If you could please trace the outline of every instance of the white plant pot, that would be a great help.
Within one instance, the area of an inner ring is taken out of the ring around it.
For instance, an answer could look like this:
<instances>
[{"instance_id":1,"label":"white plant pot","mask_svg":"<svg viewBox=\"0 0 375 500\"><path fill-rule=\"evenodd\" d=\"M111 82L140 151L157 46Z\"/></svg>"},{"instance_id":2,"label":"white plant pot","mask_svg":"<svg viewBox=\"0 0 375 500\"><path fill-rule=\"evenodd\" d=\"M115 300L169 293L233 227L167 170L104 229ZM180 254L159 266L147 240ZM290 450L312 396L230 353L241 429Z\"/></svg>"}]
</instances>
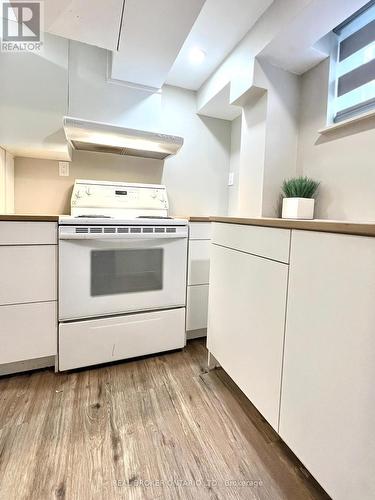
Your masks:
<instances>
[{"instance_id":1,"label":"white plant pot","mask_svg":"<svg viewBox=\"0 0 375 500\"><path fill-rule=\"evenodd\" d=\"M282 214L282 218L289 219L314 219L314 206L315 200L312 198L283 198Z\"/></svg>"}]
</instances>

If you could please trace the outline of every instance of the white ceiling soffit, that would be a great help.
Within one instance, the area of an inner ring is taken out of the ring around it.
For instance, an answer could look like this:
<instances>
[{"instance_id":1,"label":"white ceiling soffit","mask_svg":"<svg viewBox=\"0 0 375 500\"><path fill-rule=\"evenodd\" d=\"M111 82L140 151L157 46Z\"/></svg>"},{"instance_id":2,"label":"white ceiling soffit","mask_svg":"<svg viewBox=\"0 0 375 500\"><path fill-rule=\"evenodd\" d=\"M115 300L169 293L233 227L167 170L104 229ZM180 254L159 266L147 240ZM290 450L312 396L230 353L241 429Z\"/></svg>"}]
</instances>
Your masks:
<instances>
[{"instance_id":1,"label":"white ceiling soffit","mask_svg":"<svg viewBox=\"0 0 375 500\"><path fill-rule=\"evenodd\" d=\"M44 8L44 31L70 39L75 40L110 50L117 50L119 39L124 0L43 0Z\"/></svg>"},{"instance_id":2,"label":"white ceiling soffit","mask_svg":"<svg viewBox=\"0 0 375 500\"><path fill-rule=\"evenodd\" d=\"M167 78L167 83L173 85L193 90L198 90L204 82L232 50L273 2L273 0L207 0L198 18L184 44ZM199 47L207 54L202 64L192 64L189 59L190 52L193 47Z\"/></svg>"},{"instance_id":3,"label":"white ceiling soffit","mask_svg":"<svg viewBox=\"0 0 375 500\"><path fill-rule=\"evenodd\" d=\"M176 57L201 10L205 0L126 0L121 33L119 52L113 54L111 74L112 79L125 81L148 87L159 88L163 85Z\"/></svg>"},{"instance_id":4,"label":"white ceiling soffit","mask_svg":"<svg viewBox=\"0 0 375 500\"><path fill-rule=\"evenodd\" d=\"M284 69L297 74L302 74L307 71L326 58L329 53L323 37L368 2L368 0L313 0L292 22L286 25L283 29L263 50L258 56L261 57L273 64Z\"/></svg>"},{"instance_id":5,"label":"white ceiling soffit","mask_svg":"<svg viewBox=\"0 0 375 500\"><path fill-rule=\"evenodd\" d=\"M209 101L202 107L198 110L198 114L201 115L210 117L223 119L231 121L241 115L242 109L241 107L230 104L230 83L228 83Z\"/></svg>"}]
</instances>

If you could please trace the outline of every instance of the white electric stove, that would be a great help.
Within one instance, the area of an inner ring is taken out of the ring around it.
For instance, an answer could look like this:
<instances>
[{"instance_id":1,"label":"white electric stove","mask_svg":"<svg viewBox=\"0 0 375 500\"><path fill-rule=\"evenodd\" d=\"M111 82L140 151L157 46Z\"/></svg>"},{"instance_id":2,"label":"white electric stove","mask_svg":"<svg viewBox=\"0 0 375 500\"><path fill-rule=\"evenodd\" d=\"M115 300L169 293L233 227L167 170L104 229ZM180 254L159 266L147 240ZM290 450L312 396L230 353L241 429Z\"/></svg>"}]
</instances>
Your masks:
<instances>
[{"instance_id":1,"label":"white electric stove","mask_svg":"<svg viewBox=\"0 0 375 500\"><path fill-rule=\"evenodd\" d=\"M164 186L126 183L76 180L71 201L71 216L61 216L59 223L59 370L65 370L180 348L185 345L185 321L188 224L186 220L169 218L167 193Z\"/></svg>"}]
</instances>

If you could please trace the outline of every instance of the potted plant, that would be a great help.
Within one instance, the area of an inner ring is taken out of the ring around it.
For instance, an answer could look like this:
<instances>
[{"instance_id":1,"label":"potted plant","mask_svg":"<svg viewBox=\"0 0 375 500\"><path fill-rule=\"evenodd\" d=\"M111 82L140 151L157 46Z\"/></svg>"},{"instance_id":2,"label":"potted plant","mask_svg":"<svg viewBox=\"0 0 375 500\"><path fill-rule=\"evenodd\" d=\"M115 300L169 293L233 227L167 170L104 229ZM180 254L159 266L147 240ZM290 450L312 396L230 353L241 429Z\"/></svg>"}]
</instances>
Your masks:
<instances>
[{"instance_id":1,"label":"potted plant","mask_svg":"<svg viewBox=\"0 0 375 500\"><path fill-rule=\"evenodd\" d=\"M314 205L315 201L313 197L320 183L307 177L297 177L284 181L282 187L283 196L282 213L282 218L291 219L314 219Z\"/></svg>"}]
</instances>

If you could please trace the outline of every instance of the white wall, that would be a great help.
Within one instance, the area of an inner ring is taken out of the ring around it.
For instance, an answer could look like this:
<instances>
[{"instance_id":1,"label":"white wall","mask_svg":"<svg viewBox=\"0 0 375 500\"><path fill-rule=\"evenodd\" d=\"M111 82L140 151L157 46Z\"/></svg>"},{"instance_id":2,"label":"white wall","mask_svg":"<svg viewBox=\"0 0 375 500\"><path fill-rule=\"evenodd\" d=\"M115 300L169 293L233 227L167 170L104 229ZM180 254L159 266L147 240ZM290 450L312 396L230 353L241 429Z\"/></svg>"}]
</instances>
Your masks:
<instances>
[{"instance_id":1,"label":"white wall","mask_svg":"<svg viewBox=\"0 0 375 500\"><path fill-rule=\"evenodd\" d=\"M129 157L125 157L96 153L81 152L75 151L73 155L73 160L70 165L70 176L59 177L58 161L40 159L24 158L16 158L15 163L15 212L23 214L70 214L70 199L75 178L99 180L156 183L161 183L163 165L161 161Z\"/></svg>"},{"instance_id":2,"label":"white wall","mask_svg":"<svg viewBox=\"0 0 375 500\"><path fill-rule=\"evenodd\" d=\"M160 128L161 118L161 94L148 92L139 88L129 86L125 84L108 81L108 66L110 53L105 50L78 42L69 41L69 109L68 114L72 116L90 120L106 122L131 128L138 128L152 131L156 131Z\"/></svg>"},{"instance_id":3,"label":"white wall","mask_svg":"<svg viewBox=\"0 0 375 500\"><path fill-rule=\"evenodd\" d=\"M228 121L196 115L196 93L175 87L164 86L162 97L162 132L179 135L184 138L184 145L177 155L166 160L164 167L162 180L168 188L172 214L191 215L226 215L228 203L228 190L227 185L230 157L230 143L231 125Z\"/></svg>"},{"instance_id":4,"label":"white wall","mask_svg":"<svg viewBox=\"0 0 375 500\"><path fill-rule=\"evenodd\" d=\"M125 126L179 135L184 138L184 145L177 155L165 161L74 152L70 177L58 177L57 172L57 162L45 160L17 159L15 167L15 195L17 212L36 213L62 213L68 211L70 190L75 178L80 177L108 180L121 180L135 182L163 182L167 185L172 215L205 215L226 214L228 201L227 181L230 157L230 122L212 118L200 117L196 114L196 92L165 86L161 93L154 94L107 81L107 51L77 42L69 42L69 90L66 94L69 115L81 118L118 124ZM45 104L42 98L43 86L33 90L37 95L35 117L27 115L25 126L31 129L37 124L36 119L43 121L43 116L39 111ZM62 116L66 113L65 109L55 113L56 123L62 124ZM49 78L49 66L43 68L45 78ZM19 69L18 74L25 81L28 76Z\"/></svg>"},{"instance_id":5,"label":"white wall","mask_svg":"<svg viewBox=\"0 0 375 500\"><path fill-rule=\"evenodd\" d=\"M238 216L249 217L262 216L262 210L265 160L266 140L267 112L267 94L263 94L260 98L248 105L244 106L242 116L241 139L240 159L239 190Z\"/></svg>"},{"instance_id":6,"label":"white wall","mask_svg":"<svg viewBox=\"0 0 375 500\"><path fill-rule=\"evenodd\" d=\"M233 185L228 188L228 215L233 216L239 213L239 183L240 161L241 137L241 127L242 117L240 116L231 122L231 141L230 164L230 172L233 173Z\"/></svg>"},{"instance_id":7,"label":"white wall","mask_svg":"<svg viewBox=\"0 0 375 500\"><path fill-rule=\"evenodd\" d=\"M300 128L299 136L298 159L299 172L316 179L321 182L316 205L316 217L342 220L375 221L375 118L351 126L329 136L319 136L318 130L326 126L329 61L326 60L302 76Z\"/></svg>"},{"instance_id":8,"label":"white wall","mask_svg":"<svg viewBox=\"0 0 375 500\"><path fill-rule=\"evenodd\" d=\"M229 82L231 82L231 100L235 100L240 96L248 89L252 82L253 73L252 68L256 56L263 50L265 46L271 42L284 26L288 25L312 0L275 0L272 4L242 40L204 84L198 92L198 107L201 108L209 101Z\"/></svg>"},{"instance_id":9,"label":"white wall","mask_svg":"<svg viewBox=\"0 0 375 500\"><path fill-rule=\"evenodd\" d=\"M258 93L243 105L239 155L232 154L232 160L238 167L238 174L235 178L235 185L230 188L230 210L232 215L251 217L265 216L272 217L279 215L281 186L284 179L295 175L297 167L298 121L300 98L300 81L299 77L269 64L264 61L255 61L255 74L257 85L265 91Z\"/></svg>"},{"instance_id":10,"label":"white wall","mask_svg":"<svg viewBox=\"0 0 375 500\"><path fill-rule=\"evenodd\" d=\"M21 155L26 151L31 154L49 157L62 158L69 154L62 126L62 116L67 113L68 99L68 41L62 38L45 33L44 50L40 53L12 53L0 52L0 66L1 70L0 87L0 146L13 154Z\"/></svg>"},{"instance_id":11,"label":"white wall","mask_svg":"<svg viewBox=\"0 0 375 500\"><path fill-rule=\"evenodd\" d=\"M298 124L300 104L300 77L264 62L259 65L263 73L264 85L267 89L267 109L266 142L262 208L261 214L266 217L279 216L279 210L281 186L284 179L294 176L297 170Z\"/></svg>"}]
</instances>

